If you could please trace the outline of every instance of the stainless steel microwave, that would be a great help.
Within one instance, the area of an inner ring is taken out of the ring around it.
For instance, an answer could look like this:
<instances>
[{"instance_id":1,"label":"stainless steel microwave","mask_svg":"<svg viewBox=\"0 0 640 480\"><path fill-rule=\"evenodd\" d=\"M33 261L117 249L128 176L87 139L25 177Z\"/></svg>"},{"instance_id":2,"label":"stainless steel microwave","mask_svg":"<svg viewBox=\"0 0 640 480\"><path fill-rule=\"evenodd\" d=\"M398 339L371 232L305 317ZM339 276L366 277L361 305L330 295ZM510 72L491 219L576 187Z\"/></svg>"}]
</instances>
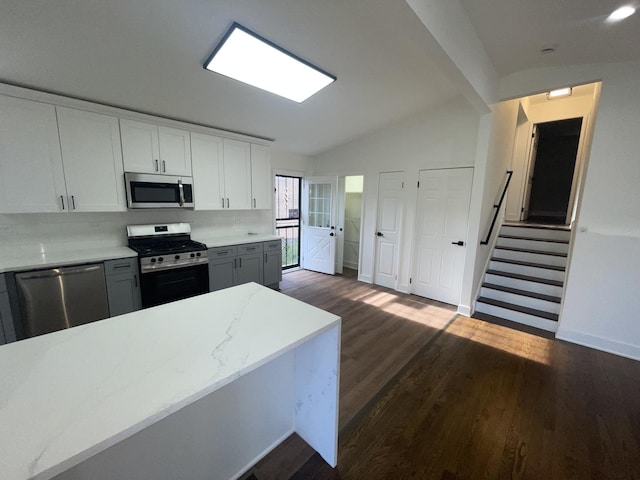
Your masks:
<instances>
[{"instance_id":1,"label":"stainless steel microwave","mask_svg":"<svg viewBox=\"0 0 640 480\"><path fill-rule=\"evenodd\" d=\"M193 191L193 177L125 172L125 183L127 199L127 205L129 209L148 208L194 208Z\"/></svg>"}]
</instances>

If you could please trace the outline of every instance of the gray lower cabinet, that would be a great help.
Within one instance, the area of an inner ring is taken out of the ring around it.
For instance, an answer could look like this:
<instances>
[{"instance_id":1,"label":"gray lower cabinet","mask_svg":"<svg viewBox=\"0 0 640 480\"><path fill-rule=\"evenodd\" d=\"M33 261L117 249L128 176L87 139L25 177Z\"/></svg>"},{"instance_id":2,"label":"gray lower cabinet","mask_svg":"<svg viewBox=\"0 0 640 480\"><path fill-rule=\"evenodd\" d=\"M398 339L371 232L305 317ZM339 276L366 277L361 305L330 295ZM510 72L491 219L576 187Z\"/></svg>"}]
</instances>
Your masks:
<instances>
[{"instance_id":1,"label":"gray lower cabinet","mask_svg":"<svg viewBox=\"0 0 640 480\"><path fill-rule=\"evenodd\" d=\"M137 257L114 260L104 261L110 317L123 314L142 309L138 265Z\"/></svg>"},{"instance_id":2,"label":"gray lower cabinet","mask_svg":"<svg viewBox=\"0 0 640 480\"><path fill-rule=\"evenodd\" d=\"M273 240L275 241L263 242L264 256L264 285L274 288L279 288L279 283L282 279L282 253L281 240Z\"/></svg>"},{"instance_id":3,"label":"gray lower cabinet","mask_svg":"<svg viewBox=\"0 0 640 480\"><path fill-rule=\"evenodd\" d=\"M263 260L262 262L263 247L262 243L253 243L251 244L238 245L238 255L237 284L242 284L252 282L263 284Z\"/></svg>"},{"instance_id":4,"label":"gray lower cabinet","mask_svg":"<svg viewBox=\"0 0 640 480\"><path fill-rule=\"evenodd\" d=\"M209 273L210 291L214 291L249 282L255 282L264 285L263 246L261 242L254 243L212 248L208 250L209 264Z\"/></svg>"},{"instance_id":5,"label":"gray lower cabinet","mask_svg":"<svg viewBox=\"0 0 640 480\"><path fill-rule=\"evenodd\" d=\"M212 248L208 250L209 265L209 277L210 291L215 291L230 287L237 284L237 247L235 246L222 247Z\"/></svg>"},{"instance_id":6,"label":"gray lower cabinet","mask_svg":"<svg viewBox=\"0 0 640 480\"><path fill-rule=\"evenodd\" d=\"M9 293L8 295L7 286L4 274L0 274L0 345L11 342L16 341L14 327L13 318L10 306Z\"/></svg>"}]
</instances>

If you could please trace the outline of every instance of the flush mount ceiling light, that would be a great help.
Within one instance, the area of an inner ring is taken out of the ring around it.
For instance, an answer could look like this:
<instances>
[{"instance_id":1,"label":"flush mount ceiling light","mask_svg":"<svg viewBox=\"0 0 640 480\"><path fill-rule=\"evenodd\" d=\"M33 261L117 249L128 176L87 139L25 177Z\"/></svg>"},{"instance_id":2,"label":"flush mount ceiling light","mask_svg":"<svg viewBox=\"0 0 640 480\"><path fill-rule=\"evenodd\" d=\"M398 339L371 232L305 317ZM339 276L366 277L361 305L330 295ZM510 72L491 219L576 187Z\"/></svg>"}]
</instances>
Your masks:
<instances>
[{"instance_id":1,"label":"flush mount ceiling light","mask_svg":"<svg viewBox=\"0 0 640 480\"><path fill-rule=\"evenodd\" d=\"M230 28L205 64L204 68L300 103L335 81L336 77L307 62L235 22Z\"/></svg>"},{"instance_id":2,"label":"flush mount ceiling light","mask_svg":"<svg viewBox=\"0 0 640 480\"><path fill-rule=\"evenodd\" d=\"M608 22L615 22L620 21L634 14L636 9L632 6L628 5L619 8L614 11L607 19Z\"/></svg>"},{"instance_id":3,"label":"flush mount ceiling light","mask_svg":"<svg viewBox=\"0 0 640 480\"><path fill-rule=\"evenodd\" d=\"M547 97L549 100L567 96L570 96L572 93L572 88L570 87L566 87L568 88L564 88L553 90L547 93Z\"/></svg>"}]
</instances>

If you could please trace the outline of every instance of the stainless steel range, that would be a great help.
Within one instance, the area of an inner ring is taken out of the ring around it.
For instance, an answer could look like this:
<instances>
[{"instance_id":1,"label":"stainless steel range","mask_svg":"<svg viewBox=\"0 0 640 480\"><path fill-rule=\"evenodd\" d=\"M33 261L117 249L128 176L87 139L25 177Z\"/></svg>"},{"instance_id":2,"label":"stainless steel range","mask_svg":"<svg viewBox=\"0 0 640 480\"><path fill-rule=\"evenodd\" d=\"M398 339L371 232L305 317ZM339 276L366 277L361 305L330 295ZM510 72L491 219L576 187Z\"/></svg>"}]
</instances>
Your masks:
<instances>
[{"instance_id":1,"label":"stainless steel range","mask_svg":"<svg viewBox=\"0 0 640 480\"><path fill-rule=\"evenodd\" d=\"M209 292L208 262L207 249L206 245L190 239L191 230L190 223L175 223L171 224L145 225L127 226L128 246L138 253L141 283L142 306L145 308Z\"/></svg>"}]
</instances>

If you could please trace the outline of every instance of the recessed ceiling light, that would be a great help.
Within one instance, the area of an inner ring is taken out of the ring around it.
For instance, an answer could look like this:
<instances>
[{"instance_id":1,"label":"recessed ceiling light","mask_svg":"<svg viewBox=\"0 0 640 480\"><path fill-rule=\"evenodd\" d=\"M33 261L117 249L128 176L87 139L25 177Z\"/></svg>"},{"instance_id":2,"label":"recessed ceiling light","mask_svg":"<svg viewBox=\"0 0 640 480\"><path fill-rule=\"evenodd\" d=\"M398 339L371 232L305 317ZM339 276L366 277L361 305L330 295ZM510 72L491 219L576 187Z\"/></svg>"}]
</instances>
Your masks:
<instances>
[{"instance_id":1,"label":"recessed ceiling light","mask_svg":"<svg viewBox=\"0 0 640 480\"><path fill-rule=\"evenodd\" d=\"M570 87L566 87L568 88L564 88L553 90L547 93L547 98L550 99L561 98L559 97L570 96L572 93L572 88Z\"/></svg>"},{"instance_id":2,"label":"recessed ceiling light","mask_svg":"<svg viewBox=\"0 0 640 480\"><path fill-rule=\"evenodd\" d=\"M606 20L610 22L614 22L622 20L634 14L636 10L633 6L628 5L619 8L614 11Z\"/></svg>"},{"instance_id":3,"label":"recessed ceiling light","mask_svg":"<svg viewBox=\"0 0 640 480\"><path fill-rule=\"evenodd\" d=\"M240 25L234 22L203 67L209 70L215 72L300 103L336 80L336 77L307 62Z\"/></svg>"}]
</instances>

